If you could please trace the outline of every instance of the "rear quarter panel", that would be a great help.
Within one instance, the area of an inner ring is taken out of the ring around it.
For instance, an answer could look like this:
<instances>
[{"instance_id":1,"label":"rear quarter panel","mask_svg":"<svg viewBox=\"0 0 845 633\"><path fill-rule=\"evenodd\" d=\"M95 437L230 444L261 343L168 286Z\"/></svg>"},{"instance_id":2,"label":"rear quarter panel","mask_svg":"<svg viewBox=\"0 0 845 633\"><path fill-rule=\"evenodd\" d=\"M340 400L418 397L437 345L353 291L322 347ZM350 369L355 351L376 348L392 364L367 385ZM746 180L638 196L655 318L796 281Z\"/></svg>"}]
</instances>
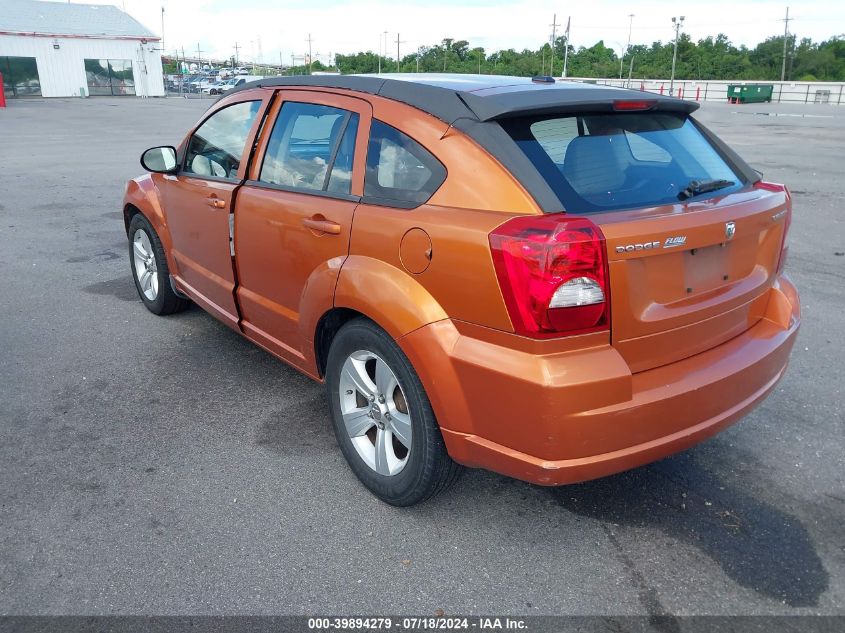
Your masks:
<instances>
[{"instance_id":1,"label":"rear quarter panel","mask_svg":"<svg viewBox=\"0 0 845 633\"><path fill-rule=\"evenodd\" d=\"M501 164L461 132L436 118L400 103L372 95L373 116L410 136L437 157L447 170L447 179L425 204L413 209L402 209L361 203L355 212L348 259L341 270L335 300L336 306L356 309L370 316L395 337L442 318L453 318L508 331L512 329L494 270L488 239L489 232L515 214L541 213L533 199ZM403 238L411 229L422 229L430 239L430 263L422 272L406 266L409 255L418 261L425 256L422 244L414 246L419 252L399 252ZM391 290L374 289L379 284Z\"/></svg>"}]
</instances>

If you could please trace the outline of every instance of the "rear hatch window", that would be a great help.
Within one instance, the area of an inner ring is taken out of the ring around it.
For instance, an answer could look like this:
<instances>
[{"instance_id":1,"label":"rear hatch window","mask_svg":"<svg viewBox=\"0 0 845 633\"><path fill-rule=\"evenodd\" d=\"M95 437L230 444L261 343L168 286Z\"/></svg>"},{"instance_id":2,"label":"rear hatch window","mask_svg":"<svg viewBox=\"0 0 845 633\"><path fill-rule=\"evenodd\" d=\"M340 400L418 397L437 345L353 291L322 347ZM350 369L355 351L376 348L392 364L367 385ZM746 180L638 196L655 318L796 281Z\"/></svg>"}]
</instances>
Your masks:
<instances>
[{"instance_id":1,"label":"rear hatch window","mask_svg":"<svg viewBox=\"0 0 845 633\"><path fill-rule=\"evenodd\" d=\"M535 166L569 212L583 214L637 207L649 207L724 195L740 189L744 184L740 176L685 114L668 112L629 112L514 118L501 124Z\"/></svg>"}]
</instances>

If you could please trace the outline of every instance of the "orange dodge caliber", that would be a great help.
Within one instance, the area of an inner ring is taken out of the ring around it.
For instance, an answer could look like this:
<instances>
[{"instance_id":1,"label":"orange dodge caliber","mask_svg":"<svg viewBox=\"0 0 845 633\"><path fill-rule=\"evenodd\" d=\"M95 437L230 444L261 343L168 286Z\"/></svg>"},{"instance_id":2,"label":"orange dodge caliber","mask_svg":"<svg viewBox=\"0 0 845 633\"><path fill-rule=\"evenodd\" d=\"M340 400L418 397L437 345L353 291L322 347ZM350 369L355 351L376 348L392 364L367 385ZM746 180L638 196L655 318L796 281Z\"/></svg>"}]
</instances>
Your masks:
<instances>
[{"instance_id":1,"label":"orange dodge caliber","mask_svg":"<svg viewBox=\"0 0 845 633\"><path fill-rule=\"evenodd\" d=\"M536 77L405 75L280 77L248 84L220 98L178 146L146 150L140 162L151 173L129 181L123 206L131 264L139 296L159 316L177 312L192 301L227 325L315 380L325 382L335 435L351 470L371 492L388 503L403 506L423 501L450 485L464 466L481 467L537 484L556 485L592 479L644 464L694 445L740 419L767 395L784 373L800 322L799 296L783 272L792 205L786 186L767 182L691 114L699 104L639 92Z\"/></svg>"}]
</instances>

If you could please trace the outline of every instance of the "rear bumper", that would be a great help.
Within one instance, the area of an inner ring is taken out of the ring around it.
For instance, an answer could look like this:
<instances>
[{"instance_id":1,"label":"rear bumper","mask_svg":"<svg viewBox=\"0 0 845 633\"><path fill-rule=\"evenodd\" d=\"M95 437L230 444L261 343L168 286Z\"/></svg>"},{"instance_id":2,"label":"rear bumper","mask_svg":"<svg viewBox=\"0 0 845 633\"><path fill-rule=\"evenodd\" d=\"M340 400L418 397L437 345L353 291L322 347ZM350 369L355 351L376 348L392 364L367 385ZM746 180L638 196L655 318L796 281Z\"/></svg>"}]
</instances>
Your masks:
<instances>
[{"instance_id":1,"label":"rear bumper","mask_svg":"<svg viewBox=\"0 0 845 633\"><path fill-rule=\"evenodd\" d=\"M450 456L461 464L484 468L537 484L558 485L592 479L645 464L694 445L739 420L768 394L783 374L801 321L797 292L786 278L780 278L771 291L765 316L746 332L715 348L671 364L634 374L609 344L581 350L549 354L529 353L462 334L452 321L440 321L410 333L398 341L415 366L434 406Z\"/></svg>"}]
</instances>

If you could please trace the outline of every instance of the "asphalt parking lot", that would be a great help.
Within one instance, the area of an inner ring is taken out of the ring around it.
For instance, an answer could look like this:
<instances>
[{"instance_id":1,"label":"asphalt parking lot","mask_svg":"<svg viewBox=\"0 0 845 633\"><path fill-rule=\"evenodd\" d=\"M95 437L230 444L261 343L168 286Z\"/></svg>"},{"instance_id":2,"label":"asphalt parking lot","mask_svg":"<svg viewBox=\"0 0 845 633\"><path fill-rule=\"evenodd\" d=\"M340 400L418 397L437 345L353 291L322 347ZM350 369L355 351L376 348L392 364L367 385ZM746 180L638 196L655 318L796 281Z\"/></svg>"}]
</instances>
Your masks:
<instances>
[{"instance_id":1,"label":"asphalt parking lot","mask_svg":"<svg viewBox=\"0 0 845 633\"><path fill-rule=\"evenodd\" d=\"M322 389L195 308L167 319L151 315L138 300L130 273L120 208L125 181L141 172L138 157L147 146L177 143L211 100L96 99L12 101L0 115L0 518L0 614L434 614L438 609L450 614L845 614L845 413L843 409L843 333L845 329L845 107L705 104L699 116L770 180L787 182L796 197L788 269L803 297L803 326L787 375L770 397L741 423L702 445L653 465L590 483L553 489L541 488L482 471L469 471L451 491L422 506L399 510L377 501L353 478L334 442Z\"/></svg>"}]
</instances>

